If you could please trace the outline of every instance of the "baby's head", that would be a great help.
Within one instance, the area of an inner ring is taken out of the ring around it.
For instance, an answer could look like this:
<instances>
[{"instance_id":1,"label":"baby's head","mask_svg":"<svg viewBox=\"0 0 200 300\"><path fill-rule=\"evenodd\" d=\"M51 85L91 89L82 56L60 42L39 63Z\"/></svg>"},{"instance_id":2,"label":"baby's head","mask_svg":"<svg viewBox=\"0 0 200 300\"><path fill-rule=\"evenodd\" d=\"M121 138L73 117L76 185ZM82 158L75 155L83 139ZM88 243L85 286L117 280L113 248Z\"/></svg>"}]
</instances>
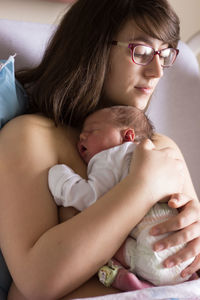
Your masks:
<instances>
[{"instance_id":1,"label":"baby's head","mask_svg":"<svg viewBox=\"0 0 200 300\"><path fill-rule=\"evenodd\" d=\"M130 106L114 106L98 110L88 116L85 121L80 135L80 140L78 144L78 149L81 156L87 164L93 156L101 151L111 148L115 146L120 145L125 142L132 142L139 143L143 140L147 138L151 139L153 132L153 127L151 123L145 114L140 110L134 107Z\"/></svg>"}]
</instances>

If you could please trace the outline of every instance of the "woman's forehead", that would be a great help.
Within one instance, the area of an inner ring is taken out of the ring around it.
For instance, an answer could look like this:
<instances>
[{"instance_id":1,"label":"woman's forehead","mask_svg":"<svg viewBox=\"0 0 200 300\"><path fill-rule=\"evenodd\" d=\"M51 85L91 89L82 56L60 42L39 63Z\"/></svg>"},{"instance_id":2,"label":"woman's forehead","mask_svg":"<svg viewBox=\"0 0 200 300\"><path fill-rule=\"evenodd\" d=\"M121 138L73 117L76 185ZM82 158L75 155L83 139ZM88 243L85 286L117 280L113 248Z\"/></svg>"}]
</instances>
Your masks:
<instances>
[{"instance_id":1,"label":"woman's forehead","mask_svg":"<svg viewBox=\"0 0 200 300\"><path fill-rule=\"evenodd\" d=\"M133 21L135 20L128 20L123 26L116 36L116 38L118 41L127 42L134 42L138 41L146 43L150 45L152 45L156 42L154 41L158 41L162 44L164 44L163 42L152 37L139 28L135 22Z\"/></svg>"},{"instance_id":2,"label":"woman's forehead","mask_svg":"<svg viewBox=\"0 0 200 300\"><path fill-rule=\"evenodd\" d=\"M135 20L127 20L123 26L122 26L117 35L118 39L119 37L127 39L125 40L127 41L132 40L136 37L134 36L140 35L140 36L144 35L144 32L140 29L138 27L134 21Z\"/></svg>"}]
</instances>

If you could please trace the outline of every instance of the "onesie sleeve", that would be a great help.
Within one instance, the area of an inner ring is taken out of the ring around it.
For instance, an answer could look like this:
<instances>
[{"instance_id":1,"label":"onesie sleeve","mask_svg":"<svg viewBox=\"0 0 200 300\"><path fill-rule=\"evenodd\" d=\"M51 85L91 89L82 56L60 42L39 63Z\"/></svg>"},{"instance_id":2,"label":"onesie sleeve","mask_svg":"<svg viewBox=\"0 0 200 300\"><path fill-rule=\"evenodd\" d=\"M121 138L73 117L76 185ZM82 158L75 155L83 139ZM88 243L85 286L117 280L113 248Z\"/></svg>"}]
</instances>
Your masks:
<instances>
[{"instance_id":1,"label":"onesie sleeve","mask_svg":"<svg viewBox=\"0 0 200 300\"><path fill-rule=\"evenodd\" d=\"M53 166L49 171L48 181L50 190L57 205L67 207L72 206L81 211L88 207L120 181L126 176L128 172L130 159L125 159L125 157L130 156L133 150L132 148L127 152L128 142L127 145L117 146L107 150L105 150L95 155L89 162L87 172L88 176L88 180L83 179L70 168L67 166L62 164Z\"/></svg>"},{"instance_id":2,"label":"onesie sleeve","mask_svg":"<svg viewBox=\"0 0 200 300\"><path fill-rule=\"evenodd\" d=\"M87 181L73 171L72 169L65 165L60 164L52 167L49 171L48 180L49 188L52 194L57 205L67 207L72 206L81 211L86 208L94 202L95 202L96 198L94 190L90 186Z\"/></svg>"},{"instance_id":3,"label":"onesie sleeve","mask_svg":"<svg viewBox=\"0 0 200 300\"><path fill-rule=\"evenodd\" d=\"M132 154L136 146L131 142L127 142L123 144L103 151L95 155L90 161L88 165L88 182L93 189L95 190L96 198L97 199L110 190L114 186L118 183L125 177L126 177L129 171L130 162L131 160Z\"/></svg>"}]
</instances>

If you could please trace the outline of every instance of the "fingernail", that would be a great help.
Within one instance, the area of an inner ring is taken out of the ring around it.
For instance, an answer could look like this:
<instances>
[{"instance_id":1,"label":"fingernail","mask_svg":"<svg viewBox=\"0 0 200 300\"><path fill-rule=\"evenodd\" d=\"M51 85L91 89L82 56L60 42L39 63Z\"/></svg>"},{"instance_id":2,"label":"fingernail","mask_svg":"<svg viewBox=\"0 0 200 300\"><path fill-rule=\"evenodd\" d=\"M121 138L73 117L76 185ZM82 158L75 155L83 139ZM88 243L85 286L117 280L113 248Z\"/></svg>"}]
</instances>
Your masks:
<instances>
[{"instance_id":1,"label":"fingernail","mask_svg":"<svg viewBox=\"0 0 200 300\"><path fill-rule=\"evenodd\" d=\"M175 264L173 261L168 261L167 263L166 261L166 266L169 268L173 267Z\"/></svg>"},{"instance_id":2,"label":"fingernail","mask_svg":"<svg viewBox=\"0 0 200 300\"><path fill-rule=\"evenodd\" d=\"M156 245L155 246L155 251L160 251L164 249L165 248L163 244L158 244Z\"/></svg>"},{"instance_id":3,"label":"fingernail","mask_svg":"<svg viewBox=\"0 0 200 300\"><path fill-rule=\"evenodd\" d=\"M150 230L150 234L154 235L158 235L160 232L161 231L157 228L153 228Z\"/></svg>"},{"instance_id":4,"label":"fingernail","mask_svg":"<svg viewBox=\"0 0 200 300\"><path fill-rule=\"evenodd\" d=\"M190 275L191 274L190 271L184 271L181 273L181 277L185 278L186 277Z\"/></svg>"},{"instance_id":5,"label":"fingernail","mask_svg":"<svg viewBox=\"0 0 200 300\"><path fill-rule=\"evenodd\" d=\"M182 272L181 275L182 278L184 278L188 275L187 272Z\"/></svg>"}]
</instances>

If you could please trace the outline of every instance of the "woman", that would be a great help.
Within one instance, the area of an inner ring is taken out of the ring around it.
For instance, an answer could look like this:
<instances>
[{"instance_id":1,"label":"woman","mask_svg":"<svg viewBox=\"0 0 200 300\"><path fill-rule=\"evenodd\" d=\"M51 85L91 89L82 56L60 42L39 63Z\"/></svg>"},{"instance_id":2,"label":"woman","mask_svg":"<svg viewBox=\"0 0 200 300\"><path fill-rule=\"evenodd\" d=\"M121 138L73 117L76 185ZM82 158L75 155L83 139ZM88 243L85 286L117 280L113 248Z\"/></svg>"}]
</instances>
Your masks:
<instances>
[{"instance_id":1,"label":"woman","mask_svg":"<svg viewBox=\"0 0 200 300\"><path fill-rule=\"evenodd\" d=\"M179 25L178 18L165 0L111 0L79 0L65 16L49 46L41 63L36 69L21 73L17 76L30 93L30 110L38 114L22 116L11 121L1 130L0 137L1 180L0 185L1 194L0 207L0 243L3 254L14 281L8 299L66 299L81 296L101 295L115 292L101 286L93 276L96 272L118 249L130 231L156 202L170 194L184 192L173 197L179 201L171 201L175 207L183 206L183 211L176 217L156 228L158 233L180 230L154 246L157 250L187 241L187 248L164 262L168 266L172 263L178 263L193 256L197 257L193 264L185 271L195 272L199 267L200 240L199 229L200 207L186 167L180 152L175 144L166 137L155 135L156 150L149 140L141 144L135 152L129 175L120 183L88 209L60 224L57 210L47 186L48 169L54 164L65 163L84 177L86 168L77 152L76 147L79 126L87 114L99 107L119 104L136 106L140 109L145 109L156 86L163 73L163 66L171 65L177 54L175 50L162 50L170 47L175 48L179 37ZM134 48L136 43L145 47ZM184 190L181 188L185 179Z\"/></svg>"}]
</instances>

